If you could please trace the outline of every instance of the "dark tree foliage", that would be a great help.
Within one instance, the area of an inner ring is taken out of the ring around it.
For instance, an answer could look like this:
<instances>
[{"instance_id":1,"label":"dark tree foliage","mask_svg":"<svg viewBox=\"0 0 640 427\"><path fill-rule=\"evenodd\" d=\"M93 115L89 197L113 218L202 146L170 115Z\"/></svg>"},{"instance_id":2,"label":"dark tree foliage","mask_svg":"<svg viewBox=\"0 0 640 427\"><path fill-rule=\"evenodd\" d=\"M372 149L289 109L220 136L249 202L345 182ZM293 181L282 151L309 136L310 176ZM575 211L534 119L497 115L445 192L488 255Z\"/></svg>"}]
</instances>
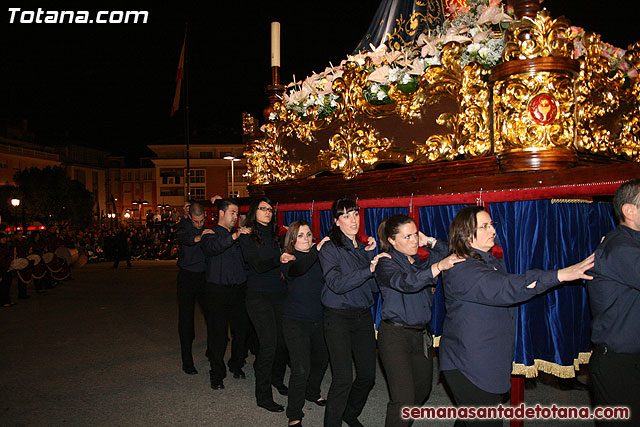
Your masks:
<instances>
[{"instance_id":1,"label":"dark tree foliage","mask_svg":"<svg viewBox=\"0 0 640 427\"><path fill-rule=\"evenodd\" d=\"M28 222L38 221L48 226L55 224L62 225L71 225L75 227L82 227L90 224L92 219L92 210L94 202L92 195L79 181L70 179L65 173L64 169L56 166L43 169L33 168L17 172L14 177L15 182L24 198L23 202Z\"/></svg>"}]
</instances>

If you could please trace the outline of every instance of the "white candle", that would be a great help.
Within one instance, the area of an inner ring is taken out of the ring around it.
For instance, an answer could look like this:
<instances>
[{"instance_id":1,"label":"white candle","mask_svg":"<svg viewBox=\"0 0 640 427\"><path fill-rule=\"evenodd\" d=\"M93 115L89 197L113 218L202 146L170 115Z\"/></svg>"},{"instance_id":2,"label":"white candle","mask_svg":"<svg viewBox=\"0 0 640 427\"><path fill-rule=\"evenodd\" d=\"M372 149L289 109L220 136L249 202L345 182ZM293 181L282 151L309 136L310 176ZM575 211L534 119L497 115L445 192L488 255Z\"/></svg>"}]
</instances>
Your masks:
<instances>
[{"instance_id":1,"label":"white candle","mask_svg":"<svg viewBox=\"0 0 640 427\"><path fill-rule=\"evenodd\" d=\"M271 25L271 67L280 67L280 22L272 22Z\"/></svg>"}]
</instances>

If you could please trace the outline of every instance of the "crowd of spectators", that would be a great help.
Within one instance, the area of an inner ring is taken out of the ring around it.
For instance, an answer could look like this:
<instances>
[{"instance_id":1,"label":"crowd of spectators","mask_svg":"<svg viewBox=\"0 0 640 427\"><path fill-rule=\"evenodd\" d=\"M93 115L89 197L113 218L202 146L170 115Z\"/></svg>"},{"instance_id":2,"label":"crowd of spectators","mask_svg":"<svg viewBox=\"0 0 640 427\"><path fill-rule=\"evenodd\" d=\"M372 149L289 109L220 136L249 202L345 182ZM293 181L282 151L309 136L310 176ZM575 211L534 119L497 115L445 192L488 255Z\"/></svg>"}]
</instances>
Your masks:
<instances>
[{"instance_id":1,"label":"crowd of spectators","mask_svg":"<svg viewBox=\"0 0 640 427\"><path fill-rule=\"evenodd\" d=\"M178 247L175 235L176 226L180 218L170 215L161 217L150 214L145 223L116 224L108 221L99 226L83 229L71 234L71 238L79 251L83 251L87 256L89 262L101 262L114 260L116 251L123 233L126 240L127 250L132 260L164 260L177 259L178 253Z\"/></svg>"}]
</instances>

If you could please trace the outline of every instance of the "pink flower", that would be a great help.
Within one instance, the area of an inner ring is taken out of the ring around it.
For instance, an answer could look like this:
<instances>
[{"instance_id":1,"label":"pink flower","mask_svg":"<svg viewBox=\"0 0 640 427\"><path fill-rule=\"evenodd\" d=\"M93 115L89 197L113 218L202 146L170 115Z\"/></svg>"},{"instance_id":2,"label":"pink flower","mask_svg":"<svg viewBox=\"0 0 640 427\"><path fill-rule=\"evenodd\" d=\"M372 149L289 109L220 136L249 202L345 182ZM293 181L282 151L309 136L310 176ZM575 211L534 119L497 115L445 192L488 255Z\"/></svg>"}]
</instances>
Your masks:
<instances>
[{"instance_id":1,"label":"pink flower","mask_svg":"<svg viewBox=\"0 0 640 427\"><path fill-rule=\"evenodd\" d=\"M511 22L513 19L508 14L504 13L503 8L493 7L489 7L484 10L481 14L477 22L478 26L489 23L495 24L499 24L501 22Z\"/></svg>"},{"instance_id":2,"label":"pink flower","mask_svg":"<svg viewBox=\"0 0 640 427\"><path fill-rule=\"evenodd\" d=\"M421 60L419 58L415 58L411 64L410 67L409 74L414 75L422 75L424 71L424 67Z\"/></svg>"},{"instance_id":3,"label":"pink flower","mask_svg":"<svg viewBox=\"0 0 640 427\"><path fill-rule=\"evenodd\" d=\"M367 53L367 55L372 61L375 65L380 65L384 59L386 54L387 46L383 43L375 49L373 45L369 45L372 49L372 51Z\"/></svg>"},{"instance_id":4,"label":"pink flower","mask_svg":"<svg viewBox=\"0 0 640 427\"><path fill-rule=\"evenodd\" d=\"M573 59L578 59L581 55L581 51L578 45L576 45L578 44L574 45Z\"/></svg>"},{"instance_id":5,"label":"pink flower","mask_svg":"<svg viewBox=\"0 0 640 427\"><path fill-rule=\"evenodd\" d=\"M571 37L576 37L584 33L584 29L582 27L572 26L570 27Z\"/></svg>"},{"instance_id":6,"label":"pink flower","mask_svg":"<svg viewBox=\"0 0 640 427\"><path fill-rule=\"evenodd\" d=\"M477 34L473 37L473 43L479 43L487 39L491 33L490 29L486 31L484 31Z\"/></svg>"},{"instance_id":7,"label":"pink flower","mask_svg":"<svg viewBox=\"0 0 640 427\"><path fill-rule=\"evenodd\" d=\"M390 68L387 64L383 66L378 68L373 72L369 75L368 80L378 83L385 84L389 84L390 82L388 78Z\"/></svg>"},{"instance_id":8,"label":"pink flower","mask_svg":"<svg viewBox=\"0 0 640 427\"><path fill-rule=\"evenodd\" d=\"M398 51L393 51L385 54L385 58L389 64L393 63L394 62L399 58L403 56L402 52Z\"/></svg>"}]
</instances>

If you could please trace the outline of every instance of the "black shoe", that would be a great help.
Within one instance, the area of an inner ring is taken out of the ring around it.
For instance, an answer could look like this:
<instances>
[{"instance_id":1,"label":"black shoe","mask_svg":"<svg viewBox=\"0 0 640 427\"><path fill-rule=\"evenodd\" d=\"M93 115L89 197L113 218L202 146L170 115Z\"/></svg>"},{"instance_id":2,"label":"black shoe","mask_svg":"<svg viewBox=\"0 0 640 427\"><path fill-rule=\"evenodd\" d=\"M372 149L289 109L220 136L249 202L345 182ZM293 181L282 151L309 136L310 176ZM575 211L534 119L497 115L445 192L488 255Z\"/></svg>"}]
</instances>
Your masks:
<instances>
[{"instance_id":1,"label":"black shoe","mask_svg":"<svg viewBox=\"0 0 640 427\"><path fill-rule=\"evenodd\" d=\"M220 390L224 389L223 379L214 379L213 375L213 371L210 371L210 380L211 388L215 390Z\"/></svg>"},{"instance_id":2,"label":"black shoe","mask_svg":"<svg viewBox=\"0 0 640 427\"><path fill-rule=\"evenodd\" d=\"M349 427L363 427L365 426L356 419L358 418L351 420L342 419L348 424Z\"/></svg>"},{"instance_id":3,"label":"black shoe","mask_svg":"<svg viewBox=\"0 0 640 427\"><path fill-rule=\"evenodd\" d=\"M198 372L194 366L193 365L189 366L188 365L184 365L183 364L182 369L186 374L191 375L196 375Z\"/></svg>"},{"instance_id":4,"label":"black shoe","mask_svg":"<svg viewBox=\"0 0 640 427\"><path fill-rule=\"evenodd\" d=\"M225 388L222 380L216 381L212 380L211 383L211 388L215 390L222 390Z\"/></svg>"},{"instance_id":5,"label":"black shoe","mask_svg":"<svg viewBox=\"0 0 640 427\"><path fill-rule=\"evenodd\" d=\"M565 379L559 378L557 382L557 388L563 391L567 391L574 390L584 391L588 390L587 385L579 381L575 378L569 378Z\"/></svg>"},{"instance_id":6,"label":"black shoe","mask_svg":"<svg viewBox=\"0 0 640 427\"><path fill-rule=\"evenodd\" d=\"M281 412L285 411L283 406L272 401L265 404L258 404L258 406L267 410L271 412Z\"/></svg>"},{"instance_id":7,"label":"black shoe","mask_svg":"<svg viewBox=\"0 0 640 427\"><path fill-rule=\"evenodd\" d=\"M327 405L327 400L323 398L318 398L317 400L313 400L305 399L308 401L314 403L319 406L323 407Z\"/></svg>"},{"instance_id":8,"label":"black shoe","mask_svg":"<svg viewBox=\"0 0 640 427\"><path fill-rule=\"evenodd\" d=\"M288 388L286 385L282 384L278 385L273 385L281 395L286 396L288 395Z\"/></svg>"},{"instance_id":9,"label":"black shoe","mask_svg":"<svg viewBox=\"0 0 640 427\"><path fill-rule=\"evenodd\" d=\"M246 375L242 369L240 368L233 370L230 369L231 373L232 372L234 380L235 379L246 379Z\"/></svg>"}]
</instances>

